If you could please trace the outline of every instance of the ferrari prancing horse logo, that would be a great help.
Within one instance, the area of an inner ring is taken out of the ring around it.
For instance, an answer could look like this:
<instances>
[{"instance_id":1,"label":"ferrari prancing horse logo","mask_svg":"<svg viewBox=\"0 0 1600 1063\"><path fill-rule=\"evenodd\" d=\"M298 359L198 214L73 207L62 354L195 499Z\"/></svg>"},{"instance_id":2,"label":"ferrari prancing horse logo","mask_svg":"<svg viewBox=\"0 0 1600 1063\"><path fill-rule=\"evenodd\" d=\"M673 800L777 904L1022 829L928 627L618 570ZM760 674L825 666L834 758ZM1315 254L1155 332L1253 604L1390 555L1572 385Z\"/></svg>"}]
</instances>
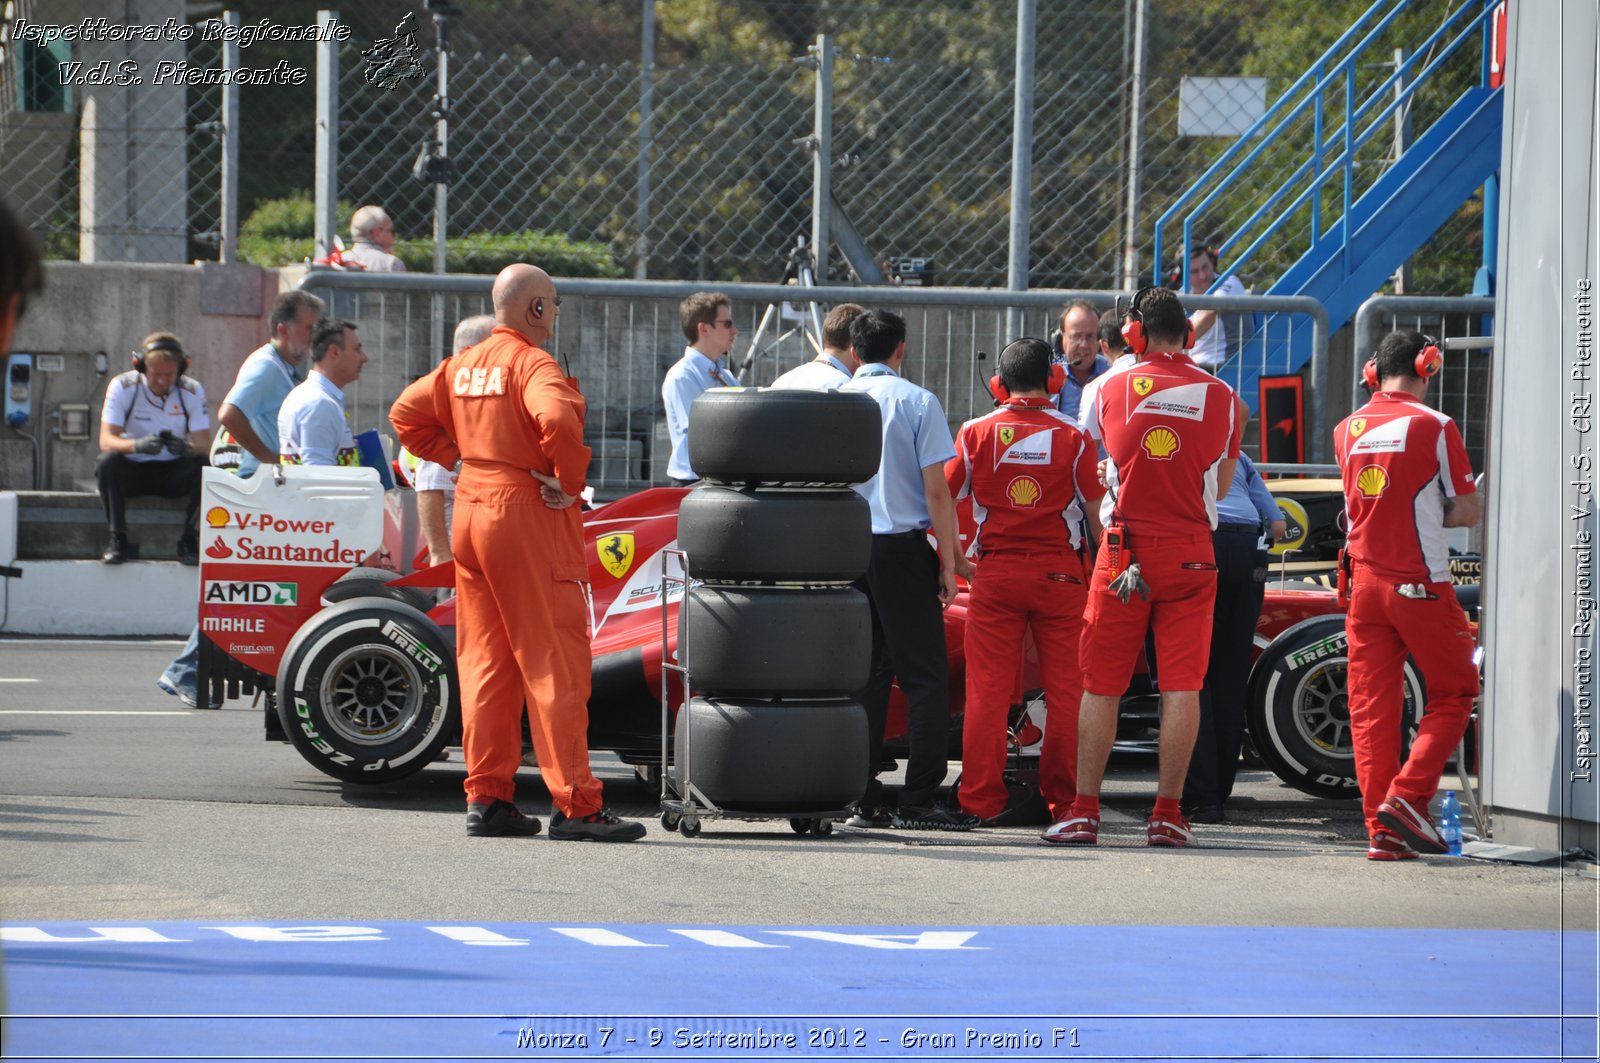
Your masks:
<instances>
[{"instance_id":1,"label":"ferrari prancing horse logo","mask_svg":"<svg viewBox=\"0 0 1600 1063\"><path fill-rule=\"evenodd\" d=\"M631 568L635 558L635 548L634 535L631 531L607 534L596 541L597 554L602 565L608 573L617 578L624 576Z\"/></svg>"},{"instance_id":2,"label":"ferrari prancing horse logo","mask_svg":"<svg viewBox=\"0 0 1600 1063\"><path fill-rule=\"evenodd\" d=\"M1133 389L1136 394L1141 397L1147 396L1153 388L1154 382L1152 378L1141 376L1132 377L1131 384Z\"/></svg>"},{"instance_id":3,"label":"ferrari prancing horse logo","mask_svg":"<svg viewBox=\"0 0 1600 1063\"><path fill-rule=\"evenodd\" d=\"M1367 422L1365 418L1354 418L1349 423L1349 432L1352 437L1360 436L1364 432Z\"/></svg>"},{"instance_id":4,"label":"ferrari prancing horse logo","mask_svg":"<svg viewBox=\"0 0 1600 1063\"><path fill-rule=\"evenodd\" d=\"M998 433L998 437L1002 446L1010 446L1015 438L1015 429L1010 426L1004 426L999 428Z\"/></svg>"}]
</instances>

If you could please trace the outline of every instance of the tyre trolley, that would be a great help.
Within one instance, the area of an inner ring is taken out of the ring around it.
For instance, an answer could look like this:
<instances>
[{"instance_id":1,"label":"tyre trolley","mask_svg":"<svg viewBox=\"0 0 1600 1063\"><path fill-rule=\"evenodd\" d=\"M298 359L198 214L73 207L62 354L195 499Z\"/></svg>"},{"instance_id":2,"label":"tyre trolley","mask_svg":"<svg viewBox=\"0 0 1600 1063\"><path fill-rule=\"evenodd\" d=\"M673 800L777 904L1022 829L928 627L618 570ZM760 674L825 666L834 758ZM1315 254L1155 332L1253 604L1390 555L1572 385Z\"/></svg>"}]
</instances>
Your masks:
<instances>
[{"instance_id":1,"label":"tyre trolley","mask_svg":"<svg viewBox=\"0 0 1600 1063\"><path fill-rule=\"evenodd\" d=\"M703 819L733 818L750 822L787 819L796 834L832 835L835 822L849 817L851 809L756 812L721 808L693 783L693 714L684 715L680 745L673 751L673 722L670 706L670 682L675 673L680 679L684 693L679 712L687 713L695 692L690 664L689 640L682 610L692 584L688 556L684 550L668 549L661 553L661 762L660 822L665 831L679 831L686 839L699 836ZM677 585L680 611L676 661L669 652L668 631L673 598L668 590ZM672 574L670 561L676 557L681 575Z\"/></svg>"}]
</instances>

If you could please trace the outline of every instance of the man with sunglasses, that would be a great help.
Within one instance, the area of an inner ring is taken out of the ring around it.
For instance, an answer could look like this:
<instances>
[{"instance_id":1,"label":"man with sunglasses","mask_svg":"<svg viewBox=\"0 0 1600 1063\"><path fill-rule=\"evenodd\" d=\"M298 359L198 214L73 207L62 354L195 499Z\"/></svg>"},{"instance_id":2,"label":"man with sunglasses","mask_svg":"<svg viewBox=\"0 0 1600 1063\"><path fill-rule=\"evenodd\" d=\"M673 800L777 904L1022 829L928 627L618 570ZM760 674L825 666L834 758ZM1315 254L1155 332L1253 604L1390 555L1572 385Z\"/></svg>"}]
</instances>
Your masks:
<instances>
[{"instance_id":1,"label":"man with sunglasses","mask_svg":"<svg viewBox=\"0 0 1600 1063\"><path fill-rule=\"evenodd\" d=\"M667 472L674 485L688 486L699 479L690 465L688 437L692 404L699 395L712 387L739 386L738 378L726 365L725 361L739 333L732 317L729 296L719 292L697 292L685 299L680 306L681 325L688 345L679 361L668 370L662 386L662 397L671 445Z\"/></svg>"},{"instance_id":2,"label":"man with sunglasses","mask_svg":"<svg viewBox=\"0 0 1600 1063\"><path fill-rule=\"evenodd\" d=\"M415 456L450 468L460 462L452 534L458 597L458 673L461 685L464 760L467 768L467 834L474 836L534 836L542 826L515 806L515 775L522 759L521 720L525 703L539 769L552 798L550 837L558 840L631 841L645 835L644 825L618 818L603 805L602 786L590 769L587 738L591 669L587 575L579 500L592 452L583 442L585 400L546 350L560 310L553 283L545 271L520 262L502 269L491 290L496 326L485 340L454 356L406 388L389 413L399 439Z\"/></svg>"}]
</instances>

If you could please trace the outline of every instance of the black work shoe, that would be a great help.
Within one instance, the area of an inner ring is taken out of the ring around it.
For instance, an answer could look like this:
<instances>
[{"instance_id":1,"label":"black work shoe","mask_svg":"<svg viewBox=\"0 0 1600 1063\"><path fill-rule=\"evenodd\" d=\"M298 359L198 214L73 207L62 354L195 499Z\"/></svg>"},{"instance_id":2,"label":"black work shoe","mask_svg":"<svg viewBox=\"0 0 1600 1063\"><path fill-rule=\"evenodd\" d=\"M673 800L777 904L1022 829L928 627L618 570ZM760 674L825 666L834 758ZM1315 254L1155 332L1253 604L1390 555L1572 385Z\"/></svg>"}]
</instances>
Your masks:
<instances>
[{"instance_id":1,"label":"black work shoe","mask_svg":"<svg viewBox=\"0 0 1600 1063\"><path fill-rule=\"evenodd\" d=\"M181 564L187 566L198 566L200 558L198 542L186 536L179 539L176 545L176 557Z\"/></svg>"},{"instance_id":2,"label":"black work shoe","mask_svg":"<svg viewBox=\"0 0 1600 1063\"><path fill-rule=\"evenodd\" d=\"M552 810L549 837L556 840L584 840L606 842L627 842L637 840L645 836L646 830L642 823L621 819L608 809L603 808L597 812L583 817L569 818L557 808Z\"/></svg>"},{"instance_id":3,"label":"black work shoe","mask_svg":"<svg viewBox=\"0 0 1600 1063\"><path fill-rule=\"evenodd\" d=\"M484 837L512 836L517 837L531 837L540 833L541 823L538 818L522 814L512 803L501 800L496 800L487 805L472 803L468 804L466 832L469 836Z\"/></svg>"},{"instance_id":4,"label":"black work shoe","mask_svg":"<svg viewBox=\"0 0 1600 1063\"><path fill-rule=\"evenodd\" d=\"M904 806L893 813L893 828L904 830L927 830L970 831L980 824L980 818L965 812L938 806Z\"/></svg>"},{"instance_id":5,"label":"black work shoe","mask_svg":"<svg viewBox=\"0 0 1600 1063\"><path fill-rule=\"evenodd\" d=\"M883 808L865 809L856 808L844 822L844 826L860 829L886 829L893 826L893 817Z\"/></svg>"},{"instance_id":6,"label":"black work shoe","mask_svg":"<svg viewBox=\"0 0 1600 1063\"><path fill-rule=\"evenodd\" d=\"M127 538L125 534L112 533L110 541L101 558L102 562L106 564L123 564L127 558Z\"/></svg>"},{"instance_id":7,"label":"black work shoe","mask_svg":"<svg viewBox=\"0 0 1600 1063\"><path fill-rule=\"evenodd\" d=\"M1225 814L1222 806L1218 804L1198 804L1190 806L1184 810L1184 814L1191 824L1219 824L1225 822Z\"/></svg>"}]
</instances>

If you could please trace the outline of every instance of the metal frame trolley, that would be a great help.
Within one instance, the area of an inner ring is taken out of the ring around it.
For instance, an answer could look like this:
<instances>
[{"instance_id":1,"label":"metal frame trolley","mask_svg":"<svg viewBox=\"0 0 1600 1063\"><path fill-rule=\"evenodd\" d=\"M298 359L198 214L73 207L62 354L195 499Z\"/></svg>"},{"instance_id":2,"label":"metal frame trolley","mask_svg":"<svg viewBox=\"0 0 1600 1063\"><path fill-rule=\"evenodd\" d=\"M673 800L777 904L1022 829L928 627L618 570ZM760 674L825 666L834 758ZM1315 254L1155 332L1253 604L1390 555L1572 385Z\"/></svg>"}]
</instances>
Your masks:
<instances>
[{"instance_id":1,"label":"metal frame trolley","mask_svg":"<svg viewBox=\"0 0 1600 1063\"><path fill-rule=\"evenodd\" d=\"M668 548L661 554L661 764L660 823L666 831L678 830L687 839L700 835L702 819L732 818L750 822L787 819L796 834L832 835L835 822L849 817L850 809L754 812L721 808L694 784L693 759L692 716L684 716L681 746L673 751L673 719L670 707L670 685L673 674L679 675L684 695L679 709L684 712L694 696L688 637L681 610L693 581L686 551ZM680 610L676 662L669 649L668 631L673 598L668 588L678 586L677 604ZM670 573L670 558L677 558L681 576Z\"/></svg>"}]
</instances>

